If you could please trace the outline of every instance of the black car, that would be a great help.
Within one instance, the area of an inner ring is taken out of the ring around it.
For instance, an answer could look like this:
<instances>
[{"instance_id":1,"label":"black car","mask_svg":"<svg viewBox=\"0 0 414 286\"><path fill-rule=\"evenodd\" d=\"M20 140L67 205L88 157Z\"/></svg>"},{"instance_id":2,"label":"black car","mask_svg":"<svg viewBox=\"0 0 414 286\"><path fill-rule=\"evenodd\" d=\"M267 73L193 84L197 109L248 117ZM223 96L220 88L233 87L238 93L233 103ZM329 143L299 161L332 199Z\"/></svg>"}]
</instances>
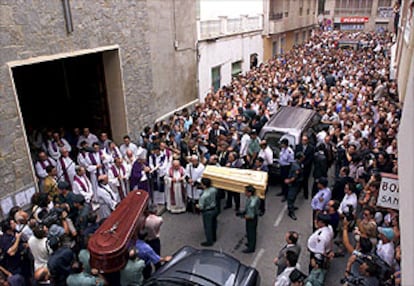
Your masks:
<instances>
[{"instance_id":1,"label":"black car","mask_svg":"<svg viewBox=\"0 0 414 286\"><path fill-rule=\"evenodd\" d=\"M144 285L148 286L163 285L167 286L180 285L225 286L255 286L260 285L260 276L257 270L251 267L246 266L242 264L236 259L229 255L218 251L205 249L199 250L189 246L185 246L174 254L172 260L164 265L149 278Z\"/></svg>"}]
</instances>

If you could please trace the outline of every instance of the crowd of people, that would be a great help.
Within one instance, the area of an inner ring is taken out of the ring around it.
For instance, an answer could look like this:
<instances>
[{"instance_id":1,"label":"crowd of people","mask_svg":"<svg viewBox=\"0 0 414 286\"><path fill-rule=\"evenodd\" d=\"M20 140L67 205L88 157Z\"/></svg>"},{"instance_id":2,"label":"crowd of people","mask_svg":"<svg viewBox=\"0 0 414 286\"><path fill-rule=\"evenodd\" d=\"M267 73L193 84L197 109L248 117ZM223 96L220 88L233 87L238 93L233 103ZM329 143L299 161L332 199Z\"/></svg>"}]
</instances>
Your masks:
<instances>
[{"instance_id":1,"label":"crowd of people","mask_svg":"<svg viewBox=\"0 0 414 286\"><path fill-rule=\"evenodd\" d=\"M40 190L32 199L33 208L30 214L16 207L11 210L9 217L2 222L0 275L12 285L66 285L74 285L80 281L92 281L97 285L106 283L102 274L89 267L87 245L88 238L127 195L131 190L140 189L148 191L154 204L164 204L169 212L202 211L207 240L203 246L214 245L217 214L221 207L221 199L225 199L224 208L233 208L251 225L247 253L255 252L257 217L265 214L265 200L258 200L244 212L240 211L240 193L221 190L211 192L211 183L201 180L206 165L250 169L267 172L276 158L281 165L282 200L287 201L290 218L296 220L294 200L302 190L305 200L311 195L315 231L308 239L308 251L312 254L308 278L302 282L296 264L301 251L297 246L298 234L293 231L286 234L286 247L274 261L278 268L275 285L301 285L321 285L330 261L348 251L352 254L344 273L349 280L361 277L374 285L382 269L388 267L398 284L400 258L398 210L376 207L382 173L398 173L397 133L401 111L396 84L389 76L391 34L324 32L315 31L309 41L234 78L230 84L207 94L202 103L196 104L194 109L184 109L165 120L144 128L138 139L125 135L120 146L109 139L106 131L95 135L89 129L27 130ZM281 142L280 158L273 157L272 146L258 136L262 127L283 105L315 109L321 116L322 127L317 134L304 134L299 146L291 146L285 141ZM131 279L121 285L138 285L151 274L151 264L158 266L171 257L160 257L159 232L163 219L154 215L154 209L147 217L148 227L137 243L139 250L131 249L128 263L120 279ZM338 47L342 40L358 42L358 49ZM367 258L374 257L386 263L379 266L377 260ZM350 233L355 233L355 240L348 237ZM250 187L245 193L255 194Z\"/></svg>"}]
</instances>

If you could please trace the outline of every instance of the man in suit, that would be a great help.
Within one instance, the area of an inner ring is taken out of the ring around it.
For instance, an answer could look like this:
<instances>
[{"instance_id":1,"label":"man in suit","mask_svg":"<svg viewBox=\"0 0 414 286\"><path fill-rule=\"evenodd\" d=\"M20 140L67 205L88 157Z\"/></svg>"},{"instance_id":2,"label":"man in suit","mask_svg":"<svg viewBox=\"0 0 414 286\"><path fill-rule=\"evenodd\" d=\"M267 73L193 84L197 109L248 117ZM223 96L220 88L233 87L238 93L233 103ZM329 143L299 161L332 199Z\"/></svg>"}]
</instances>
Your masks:
<instances>
[{"instance_id":1,"label":"man in suit","mask_svg":"<svg viewBox=\"0 0 414 286\"><path fill-rule=\"evenodd\" d=\"M309 194L309 188L308 184L313 162L315 150L314 146L309 143L309 139L307 135L303 135L301 141L301 143L296 146L295 153L302 152L305 156L303 162L302 160L303 169L302 167L303 172L302 174L303 178L301 186L303 189L304 198L308 200Z\"/></svg>"},{"instance_id":2,"label":"man in suit","mask_svg":"<svg viewBox=\"0 0 414 286\"><path fill-rule=\"evenodd\" d=\"M286 244L279 252L278 255L274 260L274 264L278 267L277 271L277 275L278 275L284 271L287 266L286 257L285 253L290 250L294 252L299 256L301 251L301 247L300 246L297 242L299 237L298 233L294 231L289 231L285 234L285 238Z\"/></svg>"},{"instance_id":3,"label":"man in suit","mask_svg":"<svg viewBox=\"0 0 414 286\"><path fill-rule=\"evenodd\" d=\"M218 140L220 135L222 132L220 129L220 123L218 122L214 122L211 130L210 130L208 139L209 143L209 148L210 154L216 154L218 144Z\"/></svg>"}]
</instances>

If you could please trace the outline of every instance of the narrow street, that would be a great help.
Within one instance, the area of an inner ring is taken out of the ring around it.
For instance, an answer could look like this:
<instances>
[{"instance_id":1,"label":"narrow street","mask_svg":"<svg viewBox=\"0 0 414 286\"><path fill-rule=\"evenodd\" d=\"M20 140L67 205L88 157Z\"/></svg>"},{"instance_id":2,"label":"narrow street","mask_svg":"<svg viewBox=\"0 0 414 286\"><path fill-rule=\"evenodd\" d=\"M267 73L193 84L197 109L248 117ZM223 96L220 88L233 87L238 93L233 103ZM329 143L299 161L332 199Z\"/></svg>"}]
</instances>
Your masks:
<instances>
[{"instance_id":1,"label":"narrow street","mask_svg":"<svg viewBox=\"0 0 414 286\"><path fill-rule=\"evenodd\" d=\"M302 250L299 261L300 266L302 271L307 274L309 261L309 253L306 246L308 237L312 233L310 200L304 200L302 194L298 196L296 204L299 208L296 213L298 220L294 221L288 217L286 203L282 203L280 197L275 195L280 191L280 186L271 186L266 198L266 214L259 219L256 253L250 254L241 253L246 242L244 221L236 216L234 210L228 209L222 211L218 218L218 240L212 248L229 254L238 259L243 263L255 267L261 274L261 285L266 286L273 285L276 271L273 261L279 250L285 245L284 236L287 231L294 230L298 232L300 236L299 240ZM161 232L162 255L170 255L186 244L201 249L200 242L205 241L202 225L201 216L189 213L181 214L171 214L166 211L163 215L164 222ZM346 259L342 258L334 258L327 276L325 285L340 285L339 281L343 276L343 269L345 269ZM244 206L244 199L242 195L241 205Z\"/></svg>"}]
</instances>

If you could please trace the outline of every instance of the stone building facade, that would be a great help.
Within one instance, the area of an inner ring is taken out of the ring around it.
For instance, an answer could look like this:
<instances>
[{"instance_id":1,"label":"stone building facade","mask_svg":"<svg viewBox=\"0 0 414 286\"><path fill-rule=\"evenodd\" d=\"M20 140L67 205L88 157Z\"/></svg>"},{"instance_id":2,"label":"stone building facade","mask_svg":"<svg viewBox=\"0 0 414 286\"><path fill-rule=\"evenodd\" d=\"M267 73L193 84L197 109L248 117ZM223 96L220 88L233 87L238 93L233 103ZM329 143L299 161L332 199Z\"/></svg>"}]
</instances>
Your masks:
<instances>
[{"instance_id":1,"label":"stone building facade","mask_svg":"<svg viewBox=\"0 0 414 286\"><path fill-rule=\"evenodd\" d=\"M1 0L0 5L0 184L0 205L3 215L12 204L29 204L28 195L36 189L36 181L26 135L24 116L21 111L14 73L18 68L54 61L99 53L102 61L107 99L111 135L116 142L121 142L123 134L130 134L132 138L136 139L144 126L153 123L155 119L172 110L189 103L197 99L196 80L197 68L195 44L196 40L196 11L195 2L191 0L159 1L142 0L96 1L71 0L63 1L43 1ZM62 107L69 116L76 116L76 112L69 112ZM62 99L57 94L56 103ZM55 120L51 116L50 123Z\"/></svg>"}]
</instances>

